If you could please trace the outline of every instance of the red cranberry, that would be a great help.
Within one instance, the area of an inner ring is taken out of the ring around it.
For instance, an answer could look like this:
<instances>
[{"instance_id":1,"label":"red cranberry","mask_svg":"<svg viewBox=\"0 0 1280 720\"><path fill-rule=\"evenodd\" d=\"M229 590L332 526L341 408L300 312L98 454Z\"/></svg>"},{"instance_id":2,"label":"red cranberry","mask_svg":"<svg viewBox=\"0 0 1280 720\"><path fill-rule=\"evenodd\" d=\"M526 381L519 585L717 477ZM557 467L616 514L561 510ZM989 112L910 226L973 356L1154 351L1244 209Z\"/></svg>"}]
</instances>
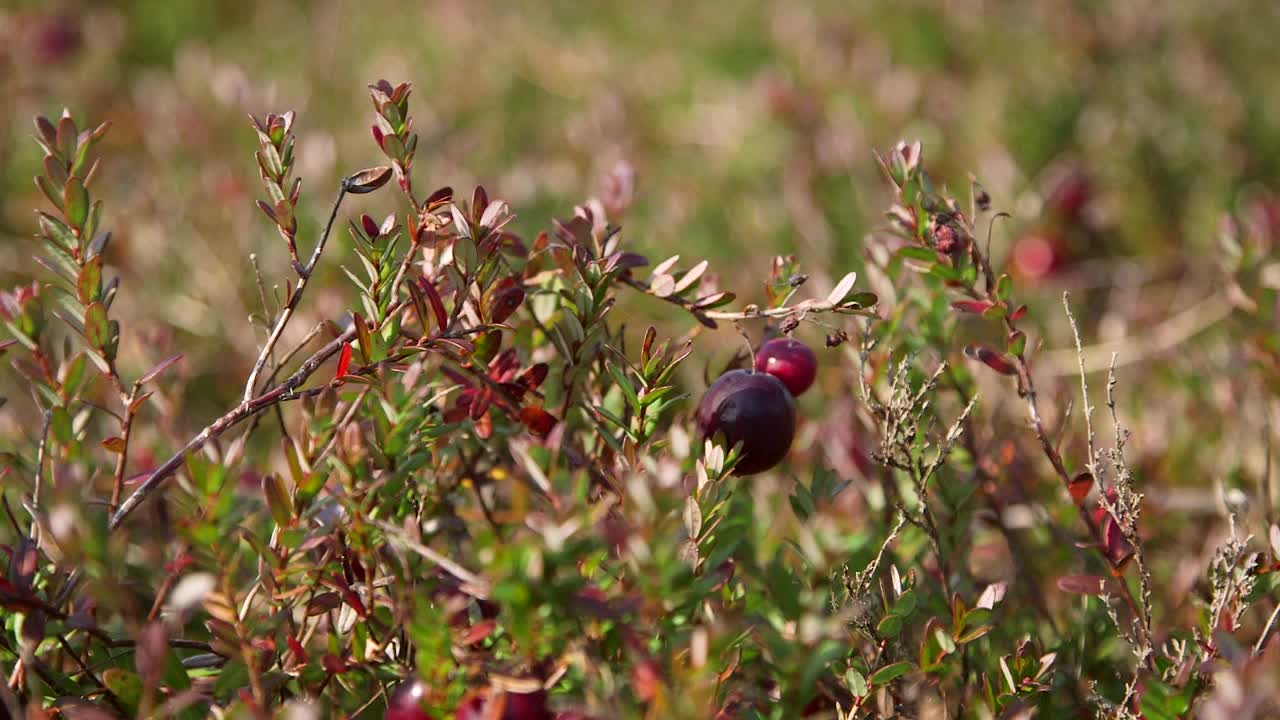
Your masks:
<instances>
[{"instance_id":1,"label":"red cranberry","mask_svg":"<svg viewBox=\"0 0 1280 720\"><path fill-rule=\"evenodd\" d=\"M456 716L457 720L555 720L547 705L547 694L545 690L537 690L527 693L520 693L509 691L499 694L482 690L469 693L459 706Z\"/></svg>"},{"instance_id":2,"label":"red cranberry","mask_svg":"<svg viewBox=\"0 0 1280 720\"><path fill-rule=\"evenodd\" d=\"M502 716L502 720L553 720L553 716L547 706L547 694L545 690L538 690L528 693L517 693L509 691L505 693L506 704Z\"/></svg>"},{"instance_id":3,"label":"red cranberry","mask_svg":"<svg viewBox=\"0 0 1280 720\"><path fill-rule=\"evenodd\" d=\"M1051 233L1033 233L1021 237L1016 243L1013 250L1013 264L1019 275L1033 281L1041 280L1055 273L1063 263L1063 248L1064 242L1059 235Z\"/></svg>"},{"instance_id":4,"label":"red cranberry","mask_svg":"<svg viewBox=\"0 0 1280 720\"><path fill-rule=\"evenodd\" d=\"M483 692L476 691L469 694L463 699L458 708L455 716L457 720L489 720L489 715L487 708L488 704L487 697Z\"/></svg>"},{"instance_id":5,"label":"red cranberry","mask_svg":"<svg viewBox=\"0 0 1280 720\"><path fill-rule=\"evenodd\" d=\"M777 337L763 344L756 355L756 370L768 373L782 381L794 396L798 397L811 386L816 376L817 360L815 353L804 343L788 337Z\"/></svg>"},{"instance_id":6,"label":"red cranberry","mask_svg":"<svg viewBox=\"0 0 1280 720\"><path fill-rule=\"evenodd\" d=\"M736 370L724 374L714 382L704 395L698 409L697 422L703 437L708 438L722 432L729 446L742 442L742 457L734 471L738 475L754 474L774 467L786 456L794 437L796 426L796 412L793 397L781 380L767 373Z\"/></svg>"},{"instance_id":7,"label":"red cranberry","mask_svg":"<svg viewBox=\"0 0 1280 720\"><path fill-rule=\"evenodd\" d=\"M431 715L423 708L423 704L427 689L424 683L417 679L411 679L401 684L395 691L390 698L385 716L386 720L433 720Z\"/></svg>"}]
</instances>

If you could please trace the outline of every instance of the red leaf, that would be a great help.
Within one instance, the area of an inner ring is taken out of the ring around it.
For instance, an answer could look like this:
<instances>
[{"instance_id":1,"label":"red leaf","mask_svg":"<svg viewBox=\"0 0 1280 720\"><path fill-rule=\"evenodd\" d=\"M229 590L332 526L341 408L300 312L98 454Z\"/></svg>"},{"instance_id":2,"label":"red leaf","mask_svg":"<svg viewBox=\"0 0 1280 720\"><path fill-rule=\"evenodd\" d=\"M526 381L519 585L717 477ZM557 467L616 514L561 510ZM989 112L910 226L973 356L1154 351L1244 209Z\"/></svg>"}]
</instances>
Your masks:
<instances>
[{"instance_id":1,"label":"red leaf","mask_svg":"<svg viewBox=\"0 0 1280 720\"><path fill-rule=\"evenodd\" d=\"M966 313L981 314L994 307L994 303L987 301L963 300L951 303L952 308Z\"/></svg>"},{"instance_id":2,"label":"red leaf","mask_svg":"<svg viewBox=\"0 0 1280 720\"><path fill-rule=\"evenodd\" d=\"M495 294L491 304L489 322L497 324L505 322L522 304L526 295L523 287L516 285L502 289Z\"/></svg>"},{"instance_id":3,"label":"red leaf","mask_svg":"<svg viewBox=\"0 0 1280 720\"><path fill-rule=\"evenodd\" d=\"M479 622L469 627L463 635L462 644L467 645L473 645L481 642L492 634L496 629L497 625L497 621L493 619L487 619Z\"/></svg>"},{"instance_id":4,"label":"red leaf","mask_svg":"<svg viewBox=\"0 0 1280 720\"><path fill-rule=\"evenodd\" d=\"M448 318L441 298L433 283L425 277L418 280L419 286L427 297L437 321L438 332L443 333L447 327L448 323Z\"/></svg>"},{"instance_id":5,"label":"red leaf","mask_svg":"<svg viewBox=\"0 0 1280 720\"><path fill-rule=\"evenodd\" d=\"M160 362L144 375L141 379L137 381L139 385L143 385L150 381L179 361L183 357L183 353L178 353Z\"/></svg>"},{"instance_id":6,"label":"red leaf","mask_svg":"<svg viewBox=\"0 0 1280 720\"><path fill-rule=\"evenodd\" d=\"M1088 575L1071 575L1058 578L1057 587L1064 592L1088 595L1099 595L1103 592L1104 582L1103 577Z\"/></svg>"},{"instance_id":7,"label":"red leaf","mask_svg":"<svg viewBox=\"0 0 1280 720\"><path fill-rule=\"evenodd\" d=\"M483 387L477 392L470 404L469 411L471 419L478 421L488 410L493 400L493 391L488 387Z\"/></svg>"},{"instance_id":8,"label":"red leaf","mask_svg":"<svg viewBox=\"0 0 1280 720\"><path fill-rule=\"evenodd\" d=\"M542 408L534 406L527 406L520 411L520 419L532 433L540 437L544 437L552 431L558 421L554 416Z\"/></svg>"},{"instance_id":9,"label":"red leaf","mask_svg":"<svg viewBox=\"0 0 1280 720\"><path fill-rule=\"evenodd\" d=\"M1083 502L1088 495L1094 483L1094 478L1089 472L1084 472L1079 474L1069 482L1069 492L1074 502L1078 504Z\"/></svg>"},{"instance_id":10,"label":"red leaf","mask_svg":"<svg viewBox=\"0 0 1280 720\"><path fill-rule=\"evenodd\" d=\"M308 656L304 648L297 638L294 633L290 632L287 637L287 640L290 650L294 656L296 664L304 666L308 664L309 660Z\"/></svg>"},{"instance_id":11,"label":"red leaf","mask_svg":"<svg viewBox=\"0 0 1280 720\"><path fill-rule=\"evenodd\" d=\"M1002 375L1017 375L1017 367L1002 353L984 345L969 345L964 350L966 356L981 362Z\"/></svg>"},{"instance_id":12,"label":"red leaf","mask_svg":"<svg viewBox=\"0 0 1280 720\"><path fill-rule=\"evenodd\" d=\"M528 390L536 390L547 377L549 369L547 363L538 363L525 370L516 381Z\"/></svg>"},{"instance_id":13,"label":"red leaf","mask_svg":"<svg viewBox=\"0 0 1280 720\"><path fill-rule=\"evenodd\" d=\"M520 360L514 348L506 348L491 362L488 374L490 378L499 383L508 383L513 379L520 365Z\"/></svg>"},{"instance_id":14,"label":"red leaf","mask_svg":"<svg viewBox=\"0 0 1280 720\"><path fill-rule=\"evenodd\" d=\"M352 346L349 342L344 344L340 356L335 376L335 378L340 378L346 375L350 367L353 351Z\"/></svg>"},{"instance_id":15,"label":"red leaf","mask_svg":"<svg viewBox=\"0 0 1280 720\"><path fill-rule=\"evenodd\" d=\"M1012 321L1017 321L1025 317L1028 311L1027 305L1021 305L1010 314L1009 319Z\"/></svg>"}]
</instances>

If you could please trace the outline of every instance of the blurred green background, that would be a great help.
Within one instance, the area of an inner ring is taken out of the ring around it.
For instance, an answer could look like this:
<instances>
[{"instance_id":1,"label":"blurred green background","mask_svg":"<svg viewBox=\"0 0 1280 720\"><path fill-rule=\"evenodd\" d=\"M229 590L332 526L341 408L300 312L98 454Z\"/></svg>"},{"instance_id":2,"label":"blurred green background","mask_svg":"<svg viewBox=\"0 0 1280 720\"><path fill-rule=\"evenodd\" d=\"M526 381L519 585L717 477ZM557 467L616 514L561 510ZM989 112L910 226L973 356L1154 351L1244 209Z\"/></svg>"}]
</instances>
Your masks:
<instances>
[{"instance_id":1,"label":"blurred green background","mask_svg":"<svg viewBox=\"0 0 1280 720\"><path fill-rule=\"evenodd\" d=\"M890 197L871 154L903 138L923 140L933 172L966 197L972 171L1013 219L995 229L991 252L999 262L1012 256L1028 290L1053 300L1063 287L1114 286L1110 268L1121 258L1142 277L1210 285L1219 215L1280 185L1279 3L1269 0L1226 2L1009 0L688 3L663 0L641 3L335 2L139 2L130 3L20 2L0 12L0 279L8 286L30 275L39 147L30 139L33 113L57 114L65 104L83 122L113 121L96 187L115 237L108 261L122 277L125 362L141 368L179 348L196 358L183 366L215 407L235 394L260 338L245 320L261 308L248 256L255 252L269 287L287 274L286 253L252 203L259 193L248 114L296 109L306 214L301 237L308 248L342 175L377 162L365 85L379 78L414 82L412 106L420 136L416 185L425 190L448 183L464 193L477 181L516 209L516 230L529 238L593 194L619 162L631 163L637 178L636 201L623 226L630 243L657 261L671 254L710 259L724 286L753 302L774 253L797 252L819 287L863 264L864 237L878 228ZM336 267L347 247L339 243L304 321L292 324L299 334L321 317L338 318L353 299ZM378 216L401 208L391 192L349 205ZM660 304L638 299L637 312L665 313Z\"/></svg>"}]
</instances>

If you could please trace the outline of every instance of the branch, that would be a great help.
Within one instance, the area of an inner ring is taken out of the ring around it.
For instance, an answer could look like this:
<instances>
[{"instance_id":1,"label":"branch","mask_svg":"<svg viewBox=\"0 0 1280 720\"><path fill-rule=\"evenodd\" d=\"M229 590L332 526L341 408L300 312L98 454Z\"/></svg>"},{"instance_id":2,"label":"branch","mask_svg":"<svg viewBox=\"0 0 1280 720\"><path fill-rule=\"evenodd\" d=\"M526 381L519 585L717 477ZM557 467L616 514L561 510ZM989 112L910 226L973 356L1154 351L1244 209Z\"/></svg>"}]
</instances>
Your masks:
<instances>
[{"instance_id":1,"label":"branch","mask_svg":"<svg viewBox=\"0 0 1280 720\"><path fill-rule=\"evenodd\" d=\"M649 284L631 277L624 276L619 279L627 285L647 295L674 305L689 313L703 325L712 329L717 328L716 320L741 320L763 318L784 318L797 315L831 313L853 315L878 319L878 315L868 309L841 307L829 302L817 300L807 300L791 306L738 312L726 311L702 310L696 307L694 302L672 294L664 297L653 294Z\"/></svg>"},{"instance_id":2,"label":"branch","mask_svg":"<svg viewBox=\"0 0 1280 720\"><path fill-rule=\"evenodd\" d=\"M253 398L259 376L293 315L302 298L308 282L323 252L338 212L351 183L351 177L343 179L325 228L306 266L299 269L299 284L289 299L260 353L246 382L243 397L244 402L248 403Z\"/></svg>"}]
</instances>

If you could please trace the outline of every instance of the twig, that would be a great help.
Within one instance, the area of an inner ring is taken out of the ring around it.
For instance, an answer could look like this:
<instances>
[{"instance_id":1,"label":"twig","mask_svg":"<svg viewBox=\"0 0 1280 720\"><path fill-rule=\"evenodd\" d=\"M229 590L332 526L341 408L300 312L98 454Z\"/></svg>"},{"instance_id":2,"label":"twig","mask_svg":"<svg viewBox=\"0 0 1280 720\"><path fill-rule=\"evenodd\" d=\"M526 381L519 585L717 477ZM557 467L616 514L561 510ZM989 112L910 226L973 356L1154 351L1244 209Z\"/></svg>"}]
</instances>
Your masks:
<instances>
[{"instance_id":1,"label":"twig","mask_svg":"<svg viewBox=\"0 0 1280 720\"><path fill-rule=\"evenodd\" d=\"M1072 330L1077 350L1081 390L1086 423L1088 446L1088 466L1091 474L1096 482L1101 480L1097 467L1095 441L1096 437L1092 421L1093 405L1090 403L1085 360L1080 331L1076 320L1071 310L1069 292L1064 291L1062 298L1064 310Z\"/></svg>"},{"instance_id":2,"label":"twig","mask_svg":"<svg viewBox=\"0 0 1280 720\"><path fill-rule=\"evenodd\" d=\"M125 416L121 422L121 447L117 455L116 464L113 475L113 488L109 508L112 513L119 505L123 490L125 474L128 456L128 449L133 421L135 416L135 404L141 385L141 381L135 382L125 404Z\"/></svg>"},{"instance_id":3,"label":"twig","mask_svg":"<svg viewBox=\"0 0 1280 720\"><path fill-rule=\"evenodd\" d=\"M490 590L488 582L479 576L429 547L406 537L403 529L386 522L378 522L377 525L386 532L390 540L397 543L429 560L470 586L466 589L468 593L479 599L488 599Z\"/></svg>"},{"instance_id":4,"label":"twig","mask_svg":"<svg viewBox=\"0 0 1280 720\"><path fill-rule=\"evenodd\" d=\"M45 411L43 419L40 441L37 450L37 465L35 474L32 501L33 507L39 508L43 480L46 450L52 415L52 409Z\"/></svg>"},{"instance_id":5,"label":"twig","mask_svg":"<svg viewBox=\"0 0 1280 720\"><path fill-rule=\"evenodd\" d=\"M1278 616L1280 616L1280 602L1272 612L1267 621L1253 649L1253 656L1259 656L1267 638L1272 629L1275 625Z\"/></svg>"},{"instance_id":6,"label":"twig","mask_svg":"<svg viewBox=\"0 0 1280 720\"><path fill-rule=\"evenodd\" d=\"M253 398L258 378L301 300L307 285L324 249L341 205L351 181L349 177L343 179L324 230L319 239L307 264L298 271L299 281L262 349L246 382L242 400L247 403Z\"/></svg>"}]
</instances>

